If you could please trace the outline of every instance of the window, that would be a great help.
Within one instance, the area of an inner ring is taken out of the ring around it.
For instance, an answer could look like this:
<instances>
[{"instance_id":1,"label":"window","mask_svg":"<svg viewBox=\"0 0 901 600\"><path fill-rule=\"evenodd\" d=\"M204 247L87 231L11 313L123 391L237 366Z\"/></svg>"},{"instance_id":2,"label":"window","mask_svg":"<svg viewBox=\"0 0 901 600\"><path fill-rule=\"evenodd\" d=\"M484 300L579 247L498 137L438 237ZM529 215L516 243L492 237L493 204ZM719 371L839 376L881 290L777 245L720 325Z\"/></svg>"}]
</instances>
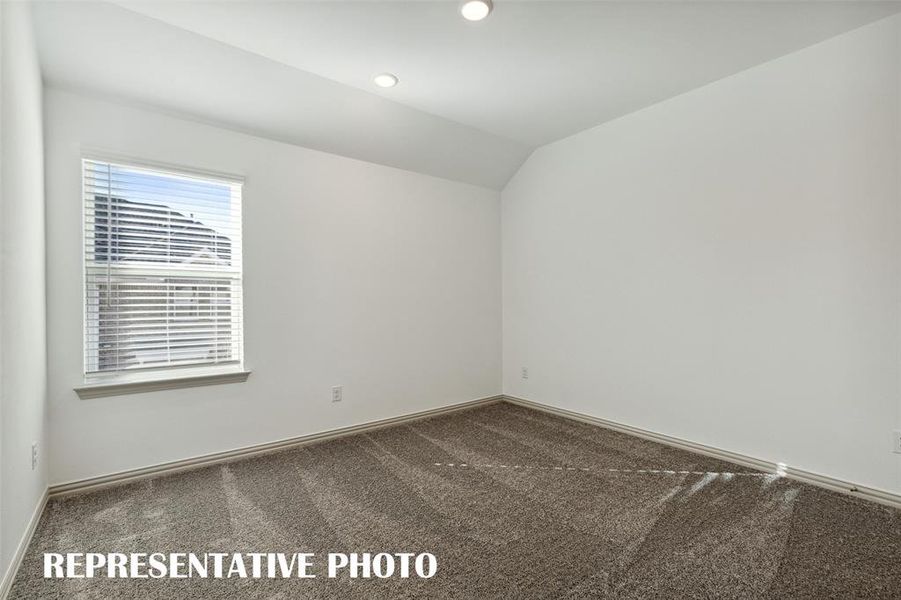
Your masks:
<instances>
[{"instance_id":1,"label":"window","mask_svg":"<svg viewBox=\"0 0 901 600\"><path fill-rule=\"evenodd\" d=\"M242 321L241 182L153 169L132 165L83 159L83 177L85 228L85 379L131 373L169 371L176 369L231 365L241 367L243 359Z\"/></svg>"}]
</instances>

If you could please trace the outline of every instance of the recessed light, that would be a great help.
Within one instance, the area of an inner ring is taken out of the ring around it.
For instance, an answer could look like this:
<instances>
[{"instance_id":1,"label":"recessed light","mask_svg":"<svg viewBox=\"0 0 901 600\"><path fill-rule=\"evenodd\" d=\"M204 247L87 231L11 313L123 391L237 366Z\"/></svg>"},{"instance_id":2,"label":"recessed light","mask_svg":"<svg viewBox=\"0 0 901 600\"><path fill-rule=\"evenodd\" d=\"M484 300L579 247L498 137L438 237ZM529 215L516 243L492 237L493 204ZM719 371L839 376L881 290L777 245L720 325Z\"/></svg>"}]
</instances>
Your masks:
<instances>
[{"instance_id":1,"label":"recessed light","mask_svg":"<svg viewBox=\"0 0 901 600\"><path fill-rule=\"evenodd\" d=\"M464 18L471 21L479 21L487 17L490 13L492 11L493 5L491 0L467 0L461 7L461 13Z\"/></svg>"},{"instance_id":2,"label":"recessed light","mask_svg":"<svg viewBox=\"0 0 901 600\"><path fill-rule=\"evenodd\" d=\"M394 74L388 73L383 73L373 76L373 82L378 86L384 88L390 88L395 86L399 82L398 78Z\"/></svg>"}]
</instances>

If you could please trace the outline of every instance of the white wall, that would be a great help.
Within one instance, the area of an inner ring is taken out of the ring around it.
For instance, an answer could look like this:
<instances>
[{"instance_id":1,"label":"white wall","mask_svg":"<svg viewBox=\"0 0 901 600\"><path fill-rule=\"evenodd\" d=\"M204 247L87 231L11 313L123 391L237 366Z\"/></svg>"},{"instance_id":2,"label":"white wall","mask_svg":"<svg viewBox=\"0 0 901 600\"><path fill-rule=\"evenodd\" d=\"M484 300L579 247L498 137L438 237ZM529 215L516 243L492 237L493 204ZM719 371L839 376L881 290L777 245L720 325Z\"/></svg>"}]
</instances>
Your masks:
<instances>
[{"instance_id":1,"label":"white wall","mask_svg":"<svg viewBox=\"0 0 901 600\"><path fill-rule=\"evenodd\" d=\"M0 424L0 549L0 574L5 573L46 486L45 460L33 471L31 467L31 444L38 441L43 454L47 454L44 439L46 404L45 285L42 118L42 85L33 36L30 8L26 3L2 3L0 7L2 65L0 69L0 127L2 134L0 162L0 299Z\"/></svg>"},{"instance_id":2,"label":"white wall","mask_svg":"<svg viewBox=\"0 0 901 600\"><path fill-rule=\"evenodd\" d=\"M499 193L486 189L322 153L47 88L45 95L47 202L49 396L52 449L50 480L59 483L414 412L500 393L500 288ZM80 401L72 389L82 381L82 212L80 158L83 146L147 160L244 175L245 356L253 373L246 383ZM330 387L344 384L344 402L331 404Z\"/></svg>"},{"instance_id":3,"label":"white wall","mask_svg":"<svg viewBox=\"0 0 901 600\"><path fill-rule=\"evenodd\" d=\"M891 18L757 67L537 150L503 192L504 392L510 394L901 493L901 456L891 453L890 431L901 423L901 215L899 208L899 72L899 18ZM520 379L523 365L529 368L529 380Z\"/></svg>"},{"instance_id":4,"label":"white wall","mask_svg":"<svg viewBox=\"0 0 901 600\"><path fill-rule=\"evenodd\" d=\"M901 458L890 453L890 429L901 424L901 274L899 20L893 17L542 148L536 152L503 193L504 392L886 489L901 491ZM51 483L58 483L382 418L494 394L501 390L499 196L488 190L330 155L52 89L46 91L48 304ZM71 389L82 381L81 214L79 159L83 147L245 176L246 357L254 373L248 383L80 401ZM344 384L345 402L330 404L329 387ZM519 379L521 366L530 368L529 381Z\"/></svg>"}]
</instances>

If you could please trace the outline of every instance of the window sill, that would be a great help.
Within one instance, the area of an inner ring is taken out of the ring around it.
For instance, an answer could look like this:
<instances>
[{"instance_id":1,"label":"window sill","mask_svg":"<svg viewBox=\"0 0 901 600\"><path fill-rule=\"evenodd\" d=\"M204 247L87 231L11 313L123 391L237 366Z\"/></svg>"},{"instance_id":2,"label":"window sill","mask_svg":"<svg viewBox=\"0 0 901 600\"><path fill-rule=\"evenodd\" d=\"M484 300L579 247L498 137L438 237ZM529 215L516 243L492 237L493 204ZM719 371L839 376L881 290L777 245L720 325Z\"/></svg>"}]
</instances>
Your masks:
<instances>
[{"instance_id":1,"label":"window sill","mask_svg":"<svg viewBox=\"0 0 901 600\"><path fill-rule=\"evenodd\" d=\"M168 373L154 377L147 377L140 379L116 379L92 381L73 389L81 399L88 399L113 396L203 386L246 382L252 371L241 369L233 369L225 371L203 372L195 372L189 375L175 375Z\"/></svg>"}]
</instances>

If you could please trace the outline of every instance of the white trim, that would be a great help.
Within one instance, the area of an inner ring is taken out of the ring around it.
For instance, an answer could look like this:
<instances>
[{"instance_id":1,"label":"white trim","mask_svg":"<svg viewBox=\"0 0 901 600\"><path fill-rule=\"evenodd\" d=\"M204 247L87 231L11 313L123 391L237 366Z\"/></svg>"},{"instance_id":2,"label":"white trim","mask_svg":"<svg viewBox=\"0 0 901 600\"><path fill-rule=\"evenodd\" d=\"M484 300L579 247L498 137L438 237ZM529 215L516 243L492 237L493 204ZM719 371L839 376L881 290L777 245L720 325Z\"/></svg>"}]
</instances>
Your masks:
<instances>
[{"instance_id":1,"label":"white trim","mask_svg":"<svg viewBox=\"0 0 901 600\"><path fill-rule=\"evenodd\" d=\"M794 480L896 508L901 509L901 495L884 490L853 483L828 476L737 453L620 423L572 411L517 397L504 395L504 401L517 405L573 420L598 426L699 454L712 457L769 473L778 473Z\"/></svg>"},{"instance_id":2,"label":"white trim","mask_svg":"<svg viewBox=\"0 0 901 600\"><path fill-rule=\"evenodd\" d=\"M15 551L9 566L0 581L0 600L6 600L16 575L24 559L27 549L31 542L49 498L48 488L45 489L36 505L31 517Z\"/></svg>"},{"instance_id":3,"label":"white trim","mask_svg":"<svg viewBox=\"0 0 901 600\"><path fill-rule=\"evenodd\" d=\"M252 371L241 369L234 369L184 375L173 375L174 370L166 370L163 376L154 376L144 373L142 378L129 379L122 377L105 381L101 379L90 381L73 389L81 399L88 399L129 394L222 384L246 382Z\"/></svg>"},{"instance_id":4,"label":"white trim","mask_svg":"<svg viewBox=\"0 0 901 600\"><path fill-rule=\"evenodd\" d=\"M81 150L81 158L92 161L101 162L106 162L126 167L134 167L140 169L155 170L176 176L212 179L228 184L245 184L246 178L242 175L217 171L186 165L156 161L82 145Z\"/></svg>"},{"instance_id":5,"label":"white trim","mask_svg":"<svg viewBox=\"0 0 901 600\"><path fill-rule=\"evenodd\" d=\"M80 162L81 168L82 227L82 335L83 369L88 370L88 350L89 338L96 338L89 334L88 276L99 269L88 262L87 247L88 228L86 182L86 162L97 162L160 173L180 178L214 180L222 184L239 188L238 235L237 252L233 245L232 264L234 268L236 255L239 268L221 271L208 271L204 269L167 269L140 267L116 269L117 274L151 275L155 273L176 276L207 276L232 280L231 297L236 300L238 336L228 336L239 363L244 364L244 315L243 256L244 176L170 164L129 157L100 149L82 146ZM75 390L82 399L178 388L246 381L249 371L240 379L234 376L227 378L195 378L179 380L178 385L166 386L160 383L148 386L138 386L130 385L102 387L89 380ZM203 366L215 368L218 363L208 363ZM110 267L107 262L107 276Z\"/></svg>"},{"instance_id":6,"label":"white trim","mask_svg":"<svg viewBox=\"0 0 901 600\"><path fill-rule=\"evenodd\" d=\"M503 401L503 396L497 395L428 410L301 436L214 453L194 457L90 478L51 485L48 491L51 498L91 491L120 484L184 471L258 455L270 453L315 442L324 441L390 426Z\"/></svg>"}]
</instances>

